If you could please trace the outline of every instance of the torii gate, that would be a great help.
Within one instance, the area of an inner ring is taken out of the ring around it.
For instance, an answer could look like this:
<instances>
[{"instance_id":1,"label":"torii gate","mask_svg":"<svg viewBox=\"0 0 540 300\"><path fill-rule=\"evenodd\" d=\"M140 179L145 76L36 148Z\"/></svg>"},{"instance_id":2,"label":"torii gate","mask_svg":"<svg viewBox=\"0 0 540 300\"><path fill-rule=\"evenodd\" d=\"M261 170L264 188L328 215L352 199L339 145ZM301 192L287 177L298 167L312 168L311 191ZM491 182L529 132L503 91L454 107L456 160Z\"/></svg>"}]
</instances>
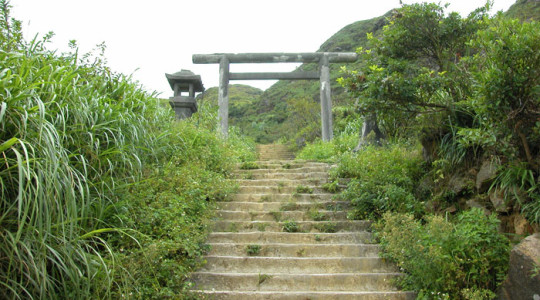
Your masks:
<instances>
[{"instance_id":1,"label":"torii gate","mask_svg":"<svg viewBox=\"0 0 540 300\"><path fill-rule=\"evenodd\" d=\"M247 53L195 54L191 57L194 64L219 64L219 85L218 98L220 123L222 132L226 138L228 135L228 104L229 100L228 91L229 80L278 80L282 79L291 80L320 80L320 95L322 130L322 137L324 141L328 141L332 139L333 135L332 126L332 111L331 96L329 63L340 63L353 62L357 60L357 53L317 52L313 53ZM285 72L234 73L230 73L229 63L319 63L319 71Z\"/></svg>"}]
</instances>

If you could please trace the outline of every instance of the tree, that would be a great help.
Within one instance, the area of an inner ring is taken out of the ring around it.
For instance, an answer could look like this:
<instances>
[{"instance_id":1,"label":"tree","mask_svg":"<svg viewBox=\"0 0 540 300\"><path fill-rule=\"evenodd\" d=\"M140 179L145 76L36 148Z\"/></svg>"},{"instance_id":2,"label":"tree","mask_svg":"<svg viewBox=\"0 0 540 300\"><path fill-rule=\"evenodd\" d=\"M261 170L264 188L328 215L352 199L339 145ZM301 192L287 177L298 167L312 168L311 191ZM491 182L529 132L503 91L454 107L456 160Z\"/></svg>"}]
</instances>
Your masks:
<instances>
[{"instance_id":1,"label":"tree","mask_svg":"<svg viewBox=\"0 0 540 300\"><path fill-rule=\"evenodd\" d=\"M343 69L345 76L340 79L341 84L354 96L358 98L359 108L366 115L377 114L378 119L383 122L383 131L392 131L414 118L419 120L418 115L432 115L421 117L428 120L424 123L431 127L433 118L445 118L450 114L452 122L471 122L461 110L459 103L470 95L470 89L457 63L465 55L472 51L467 43L484 24L480 22L485 16L488 6L476 10L466 18L462 18L458 13L445 14L445 7L432 3L405 5L394 13L385 27L380 37L368 36L370 49L359 48L357 51L366 63L364 68L358 71ZM435 133L442 130L427 130Z\"/></svg>"}]
</instances>

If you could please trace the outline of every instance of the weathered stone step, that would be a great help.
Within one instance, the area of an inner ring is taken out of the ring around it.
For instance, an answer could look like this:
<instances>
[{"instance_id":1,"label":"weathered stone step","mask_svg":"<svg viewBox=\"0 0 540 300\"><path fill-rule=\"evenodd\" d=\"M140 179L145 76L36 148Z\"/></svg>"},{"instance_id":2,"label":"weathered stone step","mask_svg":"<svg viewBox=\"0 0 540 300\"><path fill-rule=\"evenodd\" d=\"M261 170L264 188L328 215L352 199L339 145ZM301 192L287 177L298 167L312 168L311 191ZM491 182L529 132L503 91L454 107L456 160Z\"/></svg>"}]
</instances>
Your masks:
<instances>
[{"instance_id":1,"label":"weathered stone step","mask_svg":"<svg viewBox=\"0 0 540 300\"><path fill-rule=\"evenodd\" d=\"M206 272L194 272L191 277L194 283L194 289L234 290L241 291L302 291L306 290L315 291L396 291L393 280L402 274L396 273L346 273L324 274L293 274L271 273L228 273Z\"/></svg>"},{"instance_id":2,"label":"weathered stone step","mask_svg":"<svg viewBox=\"0 0 540 300\"><path fill-rule=\"evenodd\" d=\"M283 210L281 211L300 210L307 210L311 208L316 208L330 210L343 210L350 207L350 203L345 201L332 201L310 202L302 202L298 201L294 202L250 202L230 201L228 202L217 202L217 207L222 210L243 211L276 211Z\"/></svg>"},{"instance_id":3,"label":"weathered stone step","mask_svg":"<svg viewBox=\"0 0 540 300\"><path fill-rule=\"evenodd\" d=\"M291 232L290 228L294 228L292 232L321 232L332 233L337 232L364 231L368 229L370 225L369 221L358 220L336 221L286 221L282 222L268 221L235 221L221 220L219 221L215 221L212 227L213 231L218 232L249 232L254 231L277 232Z\"/></svg>"},{"instance_id":4,"label":"weathered stone step","mask_svg":"<svg viewBox=\"0 0 540 300\"><path fill-rule=\"evenodd\" d=\"M295 179L291 180L285 179L238 179L234 181L240 186L261 186L282 187L286 186L289 187L296 187L301 185L304 186L310 186L312 187L321 185L327 182L327 179L317 178L308 178L304 179Z\"/></svg>"},{"instance_id":5,"label":"weathered stone step","mask_svg":"<svg viewBox=\"0 0 540 300\"><path fill-rule=\"evenodd\" d=\"M290 194L268 194L264 193L256 194L248 193L250 194L236 194L231 196L231 201L242 202L303 202L324 201L328 202L331 201L334 195L325 193L301 194L295 194L294 196Z\"/></svg>"},{"instance_id":6,"label":"weathered stone step","mask_svg":"<svg viewBox=\"0 0 540 300\"><path fill-rule=\"evenodd\" d=\"M313 161L297 160L274 160L270 159L272 160L263 160L253 161L253 163L263 165L275 166L279 167L290 168L296 168L308 166L322 166L326 167L331 165L327 163Z\"/></svg>"},{"instance_id":7,"label":"weathered stone step","mask_svg":"<svg viewBox=\"0 0 540 300\"><path fill-rule=\"evenodd\" d=\"M275 232L213 232L209 234L208 243L246 243L257 244L274 243L297 244L331 244L336 243L341 244L345 243L350 244L372 244L372 235L368 232L349 232L327 233L297 233Z\"/></svg>"},{"instance_id":8,"label":"weathered stone step","mask_svg":"<svg viewBox=\"0 0 540 300\"><path fill-rule=\"evenodd\" d=\"M343 257L378 257L379 251L379 246L375 244L356 244L346 243L324 244L294 244L272 243L257 244L243 243L210 243L211 250L208 255L224 255L235 256L248 255L247 251L249 247L256 245L260 247L258 256L273 257L334 257L338 256Z\"/></svg>"},{"instance_id":9,"label":"weathered stone step","mask_svg":"<svg viewBox=\"0 0 540 300\"><path fill-rule=\"evenodd\" d=\"M329 299L336 300L413 300L417 297L413 292L389 291L332 291L322 291L318 292L308 291L217 291L193 291L204 297L208 297L214 300L304 300L308 299L313 300L325 300Z\"/></svg>"},{"instance_id":10,"label":"weathered stone step","mask_svg":"<svg viewBox=\"0 0 540 300\"><path fill-rule=\"evenodd\" d=\"M321 172L325 172L329 170L331 166L305 166L297 168L283 168L277 165L271 168L266 167L268 166L261 165L260 168L252 169L239 169L233 172L236 174L241 173L249 172L254 173L275 173L273 172L280 173L304 173Z\"/></svg>"},{"instance_id":11,"label":"weathered stone step","mask_svg":"<svg viewBox=\"0 0 540 300\"><path fill-rule=\"evenodd\" d=\"M320 188L313 186L305 186L301 187L293 186L239 186L238 193L253 193L257 194L264 193L297 194L306 194L319 193L324 192Z\"/></svg>"},{"instance_id":12,"label":"weathered stone step","mask_svg":"<svg viewBox=\"0 0 540 300\"><path fill-rule=\"evenodd\" d=\"M301 172L287 172L289 173L279 171L273 172L253 172L249 170L245 170L244 172L235 172L235 178L240 179L250 179L254 180L259 179L269 179L292 180L315 179L320 180L324 180L328 181L329 176L327 172L313 172L309 173Z\"/></svg>"},{"instance_id":13,"label":"weathered stone step","mask_svg":"<svg viewBox=\"0 0 540 300\"><path fill-rule=\"evenodd\" d=\"M396 267L384 262L381 258L367 257L359 257L355 258L351 257L253 257L239 256L235 257L227 256L204 256L207 262L200 272L249 273L273 273L296 274L321 274L344 273L396 273Z\"/></svg>"},{"instance_id":14,"label":"weathered stone step","mask_svg":"<svg viewBox=\"0 0 540 300\"><path fill-rule=\"evenodd\" d=\"M320 221L325 220L339 220L343 221L347 220L347 212L343 211L338 211L316 210L308 212L306 211L275 211L271 212L265 211L252 211L248 212L244 211L226 211L222 210L217 212L217 216L220 220L239 221L280 221L284 220L307 221L312 221L316 219Z\"/></svg>"}]
</instances>

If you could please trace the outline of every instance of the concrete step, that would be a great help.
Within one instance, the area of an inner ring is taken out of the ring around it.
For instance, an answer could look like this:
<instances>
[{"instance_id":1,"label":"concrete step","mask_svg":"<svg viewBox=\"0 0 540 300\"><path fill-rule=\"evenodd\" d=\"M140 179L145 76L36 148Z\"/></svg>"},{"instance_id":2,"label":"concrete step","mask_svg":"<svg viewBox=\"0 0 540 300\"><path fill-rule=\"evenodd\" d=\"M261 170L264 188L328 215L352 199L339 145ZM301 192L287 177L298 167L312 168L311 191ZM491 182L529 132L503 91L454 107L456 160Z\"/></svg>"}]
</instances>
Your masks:
<instances>
[{"instance_id":1,"label":"concrete step","mask_svg":"<svg viewBox=\"0 0 540 300\"><path fill-rule=\"evenodd\" d=\"M219 300L304 300L308 299L313 300L325 300L329 299L336 300L413 300L417 297L413 292L391 291L322 291L318 292L308 291L217 291L193 291L202 298L206 297L210 299Z\"/></svg>"},{"instance_id":2,"label":"concrete step","mask_svg":"<svg viewBox=\"0 0 540 300\"><path fill-rule=\"evenodd\" d=\"M269 211L267 212L276 211L307 210L311 208L331 210L343 210L349 208L351 203L343 201L331 201L309 202L303 202L299 201L293 202L250 202L230 201L228 202L217 202L217 207L222 210L241 211Z\"/></svg>"},{"instance_id":3,"label":"concrete step","mask_svg":"<svg viewBox=\"0 0 540 300\"><path fill-rule=\"evenodd\" d=\"M323 172L327 172L330 168L330 166L304 166L296 168L284 168L279 165L259 165L259 168L251 169L238 169L234 171L235 174L240 173L248 172L255 173L302 173Z\"/></svg>"},{"instance_id":4,"label":"concrete step","mask_svg":"<svg viewBox=\"0 0 540 300\"><path fill-rule=\"evenodd\" d=\"M402 274L396 273L346 273L324 274L294 274L272 273L230 273L208 272L194 272L191 277L195 284L194 289L250 291L382 291L396 291L393 281Z\"/></svg>"},{"instance_id":5,"label":"concrete step","mask_svg":"<svg viewBox=\"0 0 540 300\"><path fill-rule=\"evenodd\" d=\"M322 201L327 202L332 201L333 194L324 193L302 194L295 194L294 196L290 194L276 194L258 193L254 194L250 193L248 194L236 194L231 196L231 201L236 202L311 202Z\"/></svg>"},{"instance_id":6,"label":"concrete step","mask_svg":"<svg viewBox=\"0 0 540 300\"><path fill-rule=\"evenodd\" d=\"M297 233L275 232L213 232L209 234L207 242L210 243L244 243L257 244L274 243L297 244L373 244L373 239L371 233L367 232L349 232L327 233Z\"/></svg>"},{"instance_id":7,"label":"concrete step","mask_svg":"<svg viewBox=\"0 0 540 300\"><path fill-rule=\"evenodd\" d=\"M293 169L297 168L317 166L327 167L331 166L330 164L321 162L300 160L256 160L258 161L253 161L253 163L261 165L269 166L279 168Z\"/></svg>"},{"instance_id":8,"label":"concrete step","mask_svg":"<svg viewBox=\"0 0 540 300\"><path fill-rule=\"evenodd\" d=\"M268 221L233 221L224 220L220 221L215 221L211 228L215 232L251 232L255 231L274 232L291 232L289 228L295 227L292 232L315 232L319 233L323 232L330 233L339 232L362 231L367 231L371 223L368 221L357 220L337 221L286 221L282 222Z\"/></svg>"},{"instance_id":9,"label":"concrete step","mask_svg":"<svg viewBox=\"0 0 540 300\"><path fill-rule=\"evenodd\" d=\"M256 180L259 179L269 179L292 180L298 180L309 179L324 180L328 181L329 176L327 172L307 172L309 173L301 172L281 172L281 170L277 170L274 172L252 172L256 170L245 170L242 172L235 172L234 174L235 178L240 179Z\"/></svg>"},{"instance_id":10,"label":"concrete step","mask_svg":"<svg viewBox=\"0 0 540 300\"><path fill-rule=\"evenodd\" d=\"M314 186L300 186L302 187L294 186L239 186L238 193L248 194L252 193L257 194L265 193L272 194L276 193L281 194L305 194L320 193L324 192L322 189Z\"/></svg>"},{"instance_id":11,"label":"concrete step","mask_svg":"<svg viewBox=\"0 0 540 300\"><path fill-rule=\"evenodd\" d=\"M347 220L347 212L343 211L330 211L324 210L302 211L275 211L271 212L265 211L252 211L248 212L244 211L222 211L217 211L217 216L220 220L237 221L280 221L284 220L307 221L327 221L331 220L335 221L338 220L343 221Z\"/></svg>"},{"instance_id":12,"label":"concrete step","mask_svg":"<svg viewBox=\"0 0 540 300\"><path fill-rule=\"evenodd\" d=\"M241 179L233 180L240 186L262 186L279 187L283 187L285 186L290 187L296 187L300 185L305 186L309 186L314 187L319 186L327 182L327 179L317 178L308 178L304 179Z\"/></svg>"},{"instance_id":13,"label":"concrete step","mask_svg":"<svg viewBox=\"0 0 540 300\"><path fill-rule=\"evenodd\" d=\"M238 256L247 255L247 250L249 245L260 245L258 256L271 257L359 257L378 257L379 250L379 246L375 244L356 244L346 243L324 244L294 244L272 243L257 244L241 243L210 243L211 250L208 255L219 255Z\"/></svg>"},{"instance_id":14,"label":"concrete step","mask_svg":"<svg viewBox=\"0 0 540 300\"><path fill-rule=\"evenodd\" d=\"M397 271L396 267L383 261L381 258L369 257L264 257L257 257L239 256L235 257L229 256L204 256L207 263L200 271L205 272L232 273L272 273L295 274L321 274L344 273L393 273Z\"/></svg>"}]
</instances>

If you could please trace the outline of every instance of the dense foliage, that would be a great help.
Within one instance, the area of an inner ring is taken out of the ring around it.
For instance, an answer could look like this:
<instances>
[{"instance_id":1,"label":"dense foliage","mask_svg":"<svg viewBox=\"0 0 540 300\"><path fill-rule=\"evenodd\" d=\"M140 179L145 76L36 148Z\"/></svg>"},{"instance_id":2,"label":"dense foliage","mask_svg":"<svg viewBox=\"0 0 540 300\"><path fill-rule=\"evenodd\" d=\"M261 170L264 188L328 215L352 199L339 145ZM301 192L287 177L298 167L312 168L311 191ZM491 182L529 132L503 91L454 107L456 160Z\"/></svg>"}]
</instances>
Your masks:
<instances>
[{"instance_id":1,"label":"dense foliage","mask_svg":"<svg viewBox=\"0 0 540 300\"><path fill-rule=\"evenodd\" d=\"M418 299L492 299L495 295L493 291L506 275L508 260L509 243L506 237L497 232L499 220L493 215L487 217L481 209L475 208L457 215L455 222L451 222L440 216L428 216L424 224L409 214L391 213L384 214L383 222L378 223L379 236L384 253L383 256L393 260L410 275L403 278L401 283L404 288L419 291Z\"/></svg>"},{"instance_id":2,"label":"dense foliage","mask_svg":"<svg viewBox=\"0 0 540 300\"><path fill-rule=\"evenodd\" d=\"M80 55L74 46L74 52L59 54L44 47L51 34L41 40L23 41L19 23L9 18L9 3L1 0L2 16L0 43L0 203L0 299L47 299L158 298L180 294L186 286L186 274L195 267L204 248L205 221L214 200L224 198L233 188L225 179L237 157L250 159L252 146L235 137L228 142L223 141L208 124L215 124L215 112L202 110L200 114L191 120L176 123L171 109L162 107L158 99L143 90L127 76L113 73L105 64L101 55Z\"/></svg>"},{"instance_id":3,"label":"dense foliage","mask_svg":"<svg viewBox=\"0 0 540 300\"><path fill-rule=\"evenodd\" d=\"M362 115L376 115L380 128L387 138L382 147L367 146L357 152L337 151L339 143L310 143L300 152L299 157L338 162L332 178L345 177L351 178L346 188L338 197L350 201L355 211L348 217L380 220L376 230L383 246L384 256L398 264L406 275L402 281L403 287L417 291L419 299L491 299L506 273L509 247L507 238L498 233L498 211L492 199L495 192L504 197L502 221L521 212L533 226L540 223L540 200L538 190L540 137L538 133L540 94L539 81L540 63L540 25L533 21L524 23L506 18L500 13L492 17L488 16L489 4L475 11L465 18L456 13L447 13L445 7L435 4L423 3L404 6L394 12L381 32L368 34L368 44L357 49L366 65L342 68L344 76L339 80L354 99L353 106ZM487 186L474 181L482 165L493 165L492 178L485 178ZM470 208L482 205L483 210ZM413 145L420 143L423 150Z\"/></svg>"},{"instance_id":4,"label":"dense foliage","mask_svg":"<svg viewBox=\"0 0 540 300\"><path fill-rule=\"evenodd\" d=\"M368 147L359 153L345 153L339 158L337 167L333 171L333 177L352 178L347 188L339 197L350 201L354 208L349 214L349 218L356 219L379 219L386 211L407 212L422 216L424 209L424 203L415 197L415 188L422 174L421 157L417 149L398 145L393 145L384 148Z\"/></svg>"}]
</instances>

